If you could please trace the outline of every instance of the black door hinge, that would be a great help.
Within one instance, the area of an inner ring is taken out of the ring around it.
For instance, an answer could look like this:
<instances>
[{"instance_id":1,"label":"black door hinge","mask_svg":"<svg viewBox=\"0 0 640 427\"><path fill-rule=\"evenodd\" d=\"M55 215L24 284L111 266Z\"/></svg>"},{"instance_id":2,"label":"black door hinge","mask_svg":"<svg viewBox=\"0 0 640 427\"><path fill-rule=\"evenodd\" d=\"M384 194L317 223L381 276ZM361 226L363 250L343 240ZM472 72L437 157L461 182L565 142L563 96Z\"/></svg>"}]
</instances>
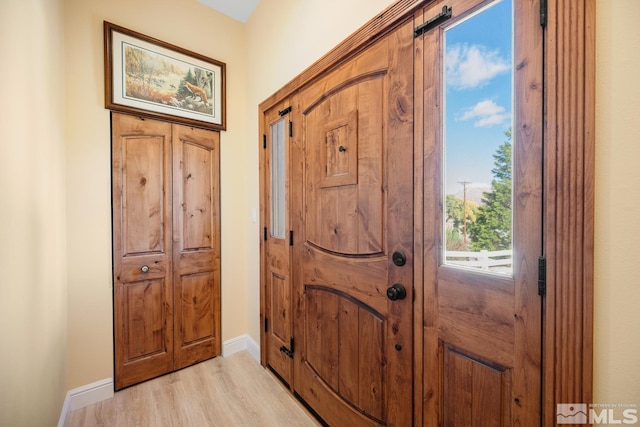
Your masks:
<instances>
[{"instance_id":1,"label":"black door hinge","mask_svg":"<svg viewBox=\"0 0 640 427\"><path fill-rule=\"evenodd\" d=\"M294 352L294 339L292 336L290 339L290 348L286 348L284 345L280 347L280 351L286 354L289 358L293 358Z\"/></svg>"},{"instance_id":2,"label":"black door hinge","mask_svg":"<svg viewBox=\"0 0 640 427\"><path fill-rule=\"evenodd\" d=\"M547 22L547 16L548 18L547 9L548 7L547 0L540 0L540 25L544 28L546 28Z\"/></svg>"},{"instance_id":3,"label":"black door hinge","mask_svg":"<svg viewBox=\"0 0 640 427\"><path fill-rule=\"evenodd\" d=\"M546 295L546 257L540 256L538 260L538 295L542 296Z\"/></svg>"},{"instance_id":4,"label":"black door hinge","mask_svg":"<svg viewBox=\"0 0 640 427\"><path fill-rule=\"evenodd\" d=\"M263 234L264 241L267 241L267 227L264 227L263 232L264 230L264 236Z\"/></svg>"},{"instance_id":5,"label":"black door hinge","mask_svg":"<svg viewBox=\"0 0 640 427\"><path fill-rule=\"evenodd\" d=\"M289 137L293 137L293 122L291 121L289 121Z\"/></svg>"},{"instance_id":6,"label":"black door hinge","mask_svg":"<svg viewBox=\"0 0 640 427\"><path fill-rule=\"evenodd\" d=\"M266 149L267 147L267 138L266 134L263 134L263 149Z\"/></svg>"},{"instance_id":7,"label":"black door hinge","mask_svg":"<svg viewBox=\"0 0 640 427\"><path fill-rule=\"evenodd\" d=\"M419 26L414 29L414 38L419 36L433 28L452 17L452 8L445 5L442 9L442 12L434 17L428 20L423 24Z\"/></svg>"},{"instance_id":8,"label":"black door hinge","mask_svg":"<svg viewBox=\"0 0 640 427\"><path fill-rule=\"evenodd\" d=\"M281 117L291 112L292 111L292 107L290 106L282 110L278 111L279 116L281 116Z\"/></svg>"},{"instance_id":9,"label":"black door hinge","mask_svg":"<svg viewBox=\"0 0 640 427\"><path fill-rule=\"evenodd\" d=\"M264 320L264 331L265 333L268 332L268 318L265 317Z\"/></svg>"},{"instance_id":10,"label":"black door hinge","mask_svg":"<svg viewBox=\"0 0 640 427\"><path fill-rule=\"evenodd\" d=\"M292 246L293 246L293 230L290 230L289 235L289 245Z\"/></svg>"}]
</instances>

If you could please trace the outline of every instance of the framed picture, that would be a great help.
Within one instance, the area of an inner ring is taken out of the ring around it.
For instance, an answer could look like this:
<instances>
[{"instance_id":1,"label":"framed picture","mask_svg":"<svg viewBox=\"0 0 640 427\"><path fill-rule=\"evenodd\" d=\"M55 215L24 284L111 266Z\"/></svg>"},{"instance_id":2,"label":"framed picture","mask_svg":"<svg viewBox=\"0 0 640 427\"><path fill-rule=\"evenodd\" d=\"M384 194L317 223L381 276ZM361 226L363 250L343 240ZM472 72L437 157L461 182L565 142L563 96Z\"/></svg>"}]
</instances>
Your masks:
<instances>
[{"instance_id":1,"label":"framed picture","mask_svg":"<svg viewBox=\"0 0 640 427\"><path fill-rule=\"evenodd\" d=\"M104 21L105 68L105 107L111 110L147 116L214 130L226 130L226 114L225 63L198 54Z\"/></svg>"}]
</instances>

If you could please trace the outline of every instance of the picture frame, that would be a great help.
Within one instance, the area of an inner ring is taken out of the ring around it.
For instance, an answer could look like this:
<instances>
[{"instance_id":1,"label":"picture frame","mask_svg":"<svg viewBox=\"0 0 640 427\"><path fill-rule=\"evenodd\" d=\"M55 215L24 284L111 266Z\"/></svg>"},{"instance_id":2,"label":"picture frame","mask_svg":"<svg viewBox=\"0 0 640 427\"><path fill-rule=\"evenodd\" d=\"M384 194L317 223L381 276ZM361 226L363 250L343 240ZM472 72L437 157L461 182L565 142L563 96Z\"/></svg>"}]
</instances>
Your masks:
<instances>
[{"instance_id":1,"label":"picture frame","mask_svg":"<svg viewBox=\"0 0 640 427\"><path fill-rule=\"evenodd\" d=\"M108 22L104 20L105 90L105 109L182 123L191 126L221 131L226 129L226 64L216 60Z\"/></svg>"}]
</instances>

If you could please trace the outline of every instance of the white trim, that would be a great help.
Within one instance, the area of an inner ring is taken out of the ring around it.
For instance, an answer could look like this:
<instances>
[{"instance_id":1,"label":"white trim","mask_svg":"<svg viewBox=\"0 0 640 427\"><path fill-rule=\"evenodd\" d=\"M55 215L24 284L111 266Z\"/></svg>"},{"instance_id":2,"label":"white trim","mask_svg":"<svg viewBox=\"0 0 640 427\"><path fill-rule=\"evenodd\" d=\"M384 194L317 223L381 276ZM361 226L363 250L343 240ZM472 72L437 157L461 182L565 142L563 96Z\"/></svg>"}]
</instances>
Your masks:
<instances>
[{"instance_id":1,"label":"white trim","mask_svg":"<svg viewBox=\"0 0 640 427\"><path fill-rule=\"evenodd\" d=\"M259 362L260 358L260 346L247 334L246 334L227 340L223 344L223 348L222 353L223 357L227 357L235 353L246 350L255 360Z\"/></svg>"},{"instance_id":2,"label":"white trim","mask_svg":"<svg viewBox=\"0 0 640 427\"><path fill-rule=\"evenodd\" d=\"M247 350L250 355L256 360L256 362L260 363L260 348L259 344L249 336L247 341Z\"/></svg>"},{"instance_id":3,"label":"white trim","mask_svg":"<svg viewBox=\"0 0 640 427\"><path fill-rule=\"evenodd\" d=\"M58 423L58 427L64 427L67 417L70 412L84 407L113 397L114 395L114 386L112 378L109 378L76 388L67 392L63 405ZM256 341L251 338L248 333L228 340L223 343L223 357L227 357L235 353L242 351L247 351L259 364L260 358L260 348Z\"/></svg>"},{"instance_id":4,"label":"white trim","mask_svg":"<svg viewBox=\"0 0 640 427\"><path fill-rule=\"evenodd\" d=\"M67 417L70 411L69 409L70 405L70 396L69 392L67 392L65 398L61 412L61 413L57 427L63 427L65 426Z\"/></svg>"},{"instance_id":5,"label":"white trim","mask_svg":"<svg viewBox=\"0 0 640 427\"><path fill-rule=\"evenodd\" d=\"M58 427L63 427L66 421L67 416L70 412L84 407L114 397L114 386L112 377L73 389L67 392L58 424Z\"/></svg>"}]
</instances>

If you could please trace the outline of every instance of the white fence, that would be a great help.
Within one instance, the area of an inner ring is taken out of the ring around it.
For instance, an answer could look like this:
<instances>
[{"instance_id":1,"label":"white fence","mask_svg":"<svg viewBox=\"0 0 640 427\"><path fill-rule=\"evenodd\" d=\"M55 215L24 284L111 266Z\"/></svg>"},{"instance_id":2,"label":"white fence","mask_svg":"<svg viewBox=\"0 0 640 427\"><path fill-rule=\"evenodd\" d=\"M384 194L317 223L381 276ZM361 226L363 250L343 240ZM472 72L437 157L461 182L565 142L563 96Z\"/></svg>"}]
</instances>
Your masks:
<instances>
[{"instance_id":1,"label":"white fence","mask_svg":"<svg viewBox=\"0 0 640 427\"><path fill-rule=\"evenodd\" d=\"M504 273L510 273L512 270L512 250L490 251L483 250L478 252L466 251L445 251L446 263L452 265L456 265L490 271Z\"/></svg>"}]
</instances>

